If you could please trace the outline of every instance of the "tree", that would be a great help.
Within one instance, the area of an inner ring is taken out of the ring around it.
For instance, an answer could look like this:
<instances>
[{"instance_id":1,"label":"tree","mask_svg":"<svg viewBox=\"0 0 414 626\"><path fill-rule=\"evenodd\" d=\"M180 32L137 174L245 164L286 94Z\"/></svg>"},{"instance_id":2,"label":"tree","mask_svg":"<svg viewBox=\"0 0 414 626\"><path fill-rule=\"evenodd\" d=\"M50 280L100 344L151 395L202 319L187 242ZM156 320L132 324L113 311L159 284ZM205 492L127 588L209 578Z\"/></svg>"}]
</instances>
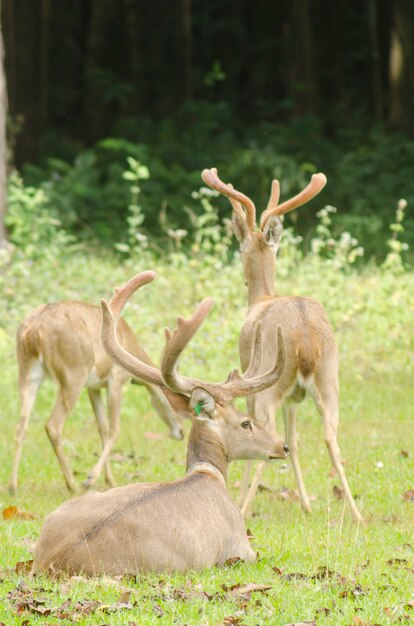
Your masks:
<instances>
[{"instance_id":1,"label":"tree","mask_svg":"<svg viewBox=\"0 0 414 626\"><path fill-rule=\"evenodd\" d=\"M391 38L390 66L390 121L397 128L414 135L413 107L414 103L414 3L410 0L395 0L394 20Z\"/></svg>"},{"instance_id":2,"label":"tree","mask_svg":"<svg viewBox=\"0 0 414 626\"><path fill-rule=\"evenodd\" d=\"M6 79L4 65L4 48L1 23L0 17L0 248L4 247L6 242L6 237L5 218L7 206L7 155L6 132L7 98Z\"/></svg>"}]
</instances>

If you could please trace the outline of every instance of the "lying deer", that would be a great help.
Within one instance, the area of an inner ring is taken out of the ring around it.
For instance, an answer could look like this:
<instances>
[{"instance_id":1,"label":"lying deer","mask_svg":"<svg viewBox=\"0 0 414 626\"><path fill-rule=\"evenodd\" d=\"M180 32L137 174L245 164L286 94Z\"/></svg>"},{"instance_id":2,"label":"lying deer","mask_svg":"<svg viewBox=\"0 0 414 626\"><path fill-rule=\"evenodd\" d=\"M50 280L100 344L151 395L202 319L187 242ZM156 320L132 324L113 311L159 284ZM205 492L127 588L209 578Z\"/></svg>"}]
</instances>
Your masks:
<instances>
[{"instance_id":1,"label":"lying deer","mask_svg":"<svg viewBox=\"0 0 414 626\"><path fill-rule=\"evenodd\" d=\"M257 376L262 350L260 324L253 340L249 364L243 377L235 369L222 384L213 384L180 375L176 366L179 356L202 323L212 305L211 299L204 299L190 320L178 319L178 328L173 332L166 330L166 345L162 356L160 370L148 365L122 347L116 335L117 322L125 302L140 287L154 279L156 273L148 271L137 275L116 291L110 305L102 301L103 324L102 341L105 349L118 365L126 369L134 376L153 384L166 383L171 390L188 397L193 414L187 453L187 472L185 478L168 483L141 483L115 488L103 493L88 494L65 502L46 518L35 552L34 573L63 571L72 574L99 575L116 575L129 573L196 570L222 564L232 556L251 561L256 557L248 541L242 515L227 491L225 484L228 463L234 459L262 459L268 461L286 457L288 451L283 442L270 434L261 423L256 423L246 414L234 409L233 398L259 392L272 385L279 379L285 367L286 355L281 329L277 328L277 363L273 362L271 369Z\"/></svg>"},{"instance_id":2,"label":"lying deer","mask_svg":"<svg viewBox=\"0 0 414 626\"><path fill-rule=\"evenodd\" d=\"M263 324L264 340L267 347L262 363L262 369L269 368L276 358L276 353L270 340L278 324L282 327L287 353L287 365L279 381L272 387L254 397L247 399L249 413L268 427L273 424L276 410L282 404L288 446L298 486L301 504L305 511L311 511L310 502L306 491L298 458L296 432L296 403L300 403L308 392L312 396L323 421L325 440L332 463L337 473L354 518L358 521L362 519L350 490L343 466L337 441L339 409L338 352L326 312L320 303L310 298L287 296L277 296L274 291L276 256L283 228L280 216L308 202L322 190L326 183L326 177L321 173L313 175L310 183L301 193L279 205L279 181L273 180L270 201L260 220L260 230L256 226L256 213L254 204L250 198L219 179L216 168L202 171L202 180L212 188L229 198L233 209L232 221L233 231L240 244L241 257L248 290L248 315L241 332L239 345L242 368L246 367L256 328L259 323ZM260 463L246 498L250 467L247 468L242 489L242 513L246 513L256 491L265 465Z\"/></svg>"},{"instance_id":3,"label":"lying deer","mask_svg":"<svg viewBox=\"0 0 414 626\"><path fill-rule=\"evenodd\" d=\"M83 485L86 489L94 484L104 467L106 482L113 487L114 482L109 463L109 457L118 435L120 426L120 412L123 386L131 379L131 375L123 368L113 363L105 352L100 338L101 318L100 306L74 301L68 301L43 305L33 310L24 320L17 332L17 356L19 372L19 388L21 404L20 417L16 434L16 449L9 488L12 493L17 489L19 466L23 444L35 398L46 374L52 378L58 387L57 399L46 425L46 430L61 467L68 489L75 492L77 485L62 445L62 433L66 419L78 400L82 389L86 386L102 442L102 454ZM168 427L173 438L182 439L181 417L189 417L188 403L185 398L163 387L143 382L150 394L153 406ZM151 360L140 345L130 326L122 319L119 324L118 332L121 344L143 361L152 364ZM105 414L101 393L101 388L106 388L108 420Z\"/></svg>"}]
</instances>

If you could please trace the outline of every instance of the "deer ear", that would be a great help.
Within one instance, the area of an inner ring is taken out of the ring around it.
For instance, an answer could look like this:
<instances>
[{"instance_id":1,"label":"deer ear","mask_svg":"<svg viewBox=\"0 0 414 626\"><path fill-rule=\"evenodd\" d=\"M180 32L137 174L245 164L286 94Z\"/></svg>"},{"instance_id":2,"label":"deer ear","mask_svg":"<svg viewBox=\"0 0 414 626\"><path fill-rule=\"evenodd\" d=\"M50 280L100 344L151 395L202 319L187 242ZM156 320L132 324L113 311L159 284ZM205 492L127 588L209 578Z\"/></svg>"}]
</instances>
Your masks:
<instances>
[{"instance_id":1,"label":"deer ear","mask_svg":"<svg viewBox=\"0 0 414 626\"><path fill-rule=\"evenodd\" d=\"M216 403L212 395L205 390L197 387L192 392L190 400L190 408L194 411L195 415L195 419L203 421L215 419L214 418L216 411Z\"/></svg>"},{"instance_id":2,"label":"deer ear","mask_svg":"<svg viewBox=\"0 0 414 626\"><path fill-rule=\"evenodd\" d=\"M246 219L236 211L233 211L232 216L232 228L233 232L240 244L242 244L251 238L251 234L246 222Z\"/></svg>"},{"instance_id":3,"label":"deer ear","mask_svg":"<svg viewBox=\"0 0 414 626\"><path fill-rule=\"evenodd\" d=\"M263 237L266 243L271 246L275 247L277 251L279 246L283 230L283 225L282 221L279 216L272 216L267 220L263 229Z\"/></svg>"}]
</instances>

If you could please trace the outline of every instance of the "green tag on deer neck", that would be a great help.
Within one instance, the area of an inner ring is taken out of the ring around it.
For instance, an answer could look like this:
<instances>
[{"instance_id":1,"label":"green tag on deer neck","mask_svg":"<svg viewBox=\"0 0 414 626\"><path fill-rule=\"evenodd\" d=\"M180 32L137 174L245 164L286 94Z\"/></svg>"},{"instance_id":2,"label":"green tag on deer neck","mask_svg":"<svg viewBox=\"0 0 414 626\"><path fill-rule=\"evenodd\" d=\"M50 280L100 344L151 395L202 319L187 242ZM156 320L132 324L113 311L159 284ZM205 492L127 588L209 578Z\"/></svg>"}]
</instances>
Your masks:
<instances>
[{"instance_id":1,"label":"green tag on deer neck","mask_svg":"<svg viewBox=\"0 0 414 626\"><path fill-rule=\"evenodd\" d=\"M201 412L203 407L204 402L202 401L200 401L195 405L194 410L197 416L200 415Z\"/></svg>"}]
</instances>

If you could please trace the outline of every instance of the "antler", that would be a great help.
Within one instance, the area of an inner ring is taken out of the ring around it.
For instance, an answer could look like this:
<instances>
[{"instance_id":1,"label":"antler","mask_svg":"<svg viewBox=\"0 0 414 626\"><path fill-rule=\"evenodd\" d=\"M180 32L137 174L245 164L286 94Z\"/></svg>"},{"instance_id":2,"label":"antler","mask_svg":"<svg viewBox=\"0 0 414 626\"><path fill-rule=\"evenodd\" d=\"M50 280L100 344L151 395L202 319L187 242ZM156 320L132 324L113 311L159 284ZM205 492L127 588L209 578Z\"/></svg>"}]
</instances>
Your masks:
<instances>
[{"instance_id":1,"label":"antler","mask_svg":"<svg viewBox=\"0 0 414 626\"><path fill-rule=\"evenodd\" d=\"M272 191L268 206L261 216L260 225L261 229L263 229L267 221L271 216L276 215L280 216L308 202L322 190L326 184L327 180L326 176L322 173L318 173L313 175L309 184L300 193L281 204L278 206L279 192L279 184L277 180L274 180L272 184Z\"/></svg>"},{"instance_id":2,"label":"antler","mask_svg":"<svg viewBox=\"0 0 414 626\"><path fill-rule=\"evenodd\" d=\"M202 179L208 186L229 198L233 208L233 210L240 214L246 221L247 226L251 232L254 228L256 223L256 211L255 206L251 199L244 194L234 189L232 185L223 183L219 178L216 167L209 169L204 169L201 174ZM245 213L242 209L241 204L245 209Z\"/></svg>"},{"instance_id":3,"label":"antler","mask_svg":"<svg viewBox=\"0 0 414 626\"><path fill-rule=\"evenodd\" d=\"M122 286L117 288L109 304L105 300L101 300L102 316L102 328L101 335L104 348L112 359L136 377L157 385L166 385L172 390L182 394L189 395L195 387L201 387L213 395L216 400L223 402L231 400L235 397L257 393L272 385L280 378L286 363L286 350L280 325L277 330L277 349L278 357L274 366L268 371L262 374L257 374L261 361L263 337L262 324L257 324L249 366L243 376L235 369L224 383L208 383L198 379L181 376L177 371L177 362L183 350L202 324L213 304L212 299L206 298L198 306L192 317L188 320L178 316L178 327L173 332L166 328L166 343L162 357L160 370L141 361L135 356L131 354L119 343L116 332L117 323L124 306L130 296L142 286L153 280L156 276L155 272L147 271L137 275Z\"/></svg>"},{"instance_id":4,"label":"antler","mask_svg":"<svg viewBox=\"0 0 414 626\"><path fill-rule=\"evenodd\" d=\"M144 285L154 280L156 273L152 271L145 271L135 276L123 285L116 288L113 296L108 304L105 300L101 300L102 320L101 337L104 348L107 353L115 362L123 367L133 375L152 384L164 385L160 370L141 361L125 349L118 341L116 330L121 313L127 301L132 294Z\"/></svg>"},{"instance_id":5,"label":"antler","mask_svg":"<svg viewBox=\"0 0 414 626\"><path fill-rule=\"evenodd\" d=\"M262 324L257 324L249 365L244 375L240 374L238 370L232 371L224 383L210 383L194 378L185 377L178 374L176 364L179 357L185 347L200 326L211 307L212 301L206 299L201 303L193 316L190 320L186 320L181 317L178 318L178 327L172 332L166 328L166 344L161 361L161 371L164 379L169 388L179 393L188 395L195 387L200 387L206 390L219 402L229 401L236 397L257 393L274 384L280 377L285 367L286 361L286 350L280 325L277 329L277 357L275 365L269 370L262 374L257 374L261 359L263 335Z\"/></svg>"}]
</instances>

